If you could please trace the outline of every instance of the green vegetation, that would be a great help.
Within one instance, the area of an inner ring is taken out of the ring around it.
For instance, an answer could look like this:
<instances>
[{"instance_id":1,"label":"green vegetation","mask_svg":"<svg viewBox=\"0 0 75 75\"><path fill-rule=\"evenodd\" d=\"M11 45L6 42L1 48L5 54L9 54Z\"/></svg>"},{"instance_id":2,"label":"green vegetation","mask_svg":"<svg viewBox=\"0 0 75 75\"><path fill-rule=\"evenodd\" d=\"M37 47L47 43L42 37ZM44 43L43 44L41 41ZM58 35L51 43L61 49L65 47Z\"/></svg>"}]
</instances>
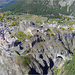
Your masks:
<instances>
[{"instance_id":1,"label":"green vegetation","mask_svg":"<svg viewBox=\"0 0 75 75\"><path fill-rule=\"evenodd\" d=\"M45 41L43 38L42 41Z\"/></svg>"},{"instance_id":2,"label":"green vegetation","mask_svg":"<svg viewBox=\"0 0 75 75\"><path fill-rule=\"evenodd\" d=\"M7 73L9 73L9 70L7 70Z\"/></svg>"},{"instance_id":3,"label":"green vegetation","mask_svg":"<svg viewBox=\"0 0 75 75\"><path fill-rule=\"evenodd\" d=\"M6 21L10 20L11 22L11 20L18 21L20 20L18 16L13 16L12 14L10 18L10 14L9 16L4 16L6 19Z\"/></svg>"},{"instance_id":4,"label":"green vegetation","mask_svg":"<svg viewBox=\"0 0 75 75\"><path fill-rule=\"evenodd\" d=\"M22 31L18 31L16 36L15 34L14 37L16 37L19 41L24 42L25 36L25 35Z\"/></svg>"},{"instance_id":5,"label":"green vegetation","mask_svg":"<svg viewBox=\"0 0 75 75\"><path fill-rule=\"evenodd\" d=\"M75 22L73 21L67 20L63 20L59 19L57 22L61 25L71 25L75 24Z\"/></svg>"},{"instance_id":6,"label":"green vegetation","mask_svg":"<svg viewBox=\"0 0 75 75\"><path fill-rule=\"evenodd\" d=\"M69 12L73 13L72 12L74 13L71 15L75 16L75 10L74 12L75 8L74 5L75 7L75 0L69 9L72 10Z\"/></svg>"},{"instance_id":7,"label":"green vegetation","mask_svg":"<svg viewBox=\"0 0 75 75\"><path fill-rule=\"evenodd\" d=\"M18 16L14 15L13 14L12 16L10 11L6 12L4 12L0 14L0 22L7 21L12 22L12 20L17 21L19 21L20 20ZM14 22L12 25L13 27ZM18 23L17 22L17 24L18 24Z\"/></svg>"},{"instance_id":8,"label":"green vegetation","mask_svg":"<svg viewBox=\"0 0 75 75\"><path fill-rule=\"evenodd\" d=\"M39 16L31 14L25 14L27 13L24 14L19 16L19 20L24 20L25 19L29 21L34 21L32 22L36 21L34 22L42 24L41 20L42 22L42 20L46 21L47 19L47 17L43 17L40 15L41 16L37 15ZM17 16L18 16L18 15L17 14Z\"/></svg>"},{"instance_id":9,"label":"green vegetation","mask_svg":"<svg viewBox=\"0 0 75 75\"><path fill-rule=\"evenodd\" d=\"M16 37L19 41L24 42L26 37L28 39L29 39L33 36L29 34L27 35L21 31L18 31L16 36L15 34L14 37Z\"/></svg>"},{"instance_id":10,"label":"green vegetation","mask_svg":"<svg viewBox=\"0 0 75 75\"><path fill-rule=\"evenodd\" d=\"M18 26L20 24L16 23L11 24L13 25L9 25L12 26Z\"/></svg>"},{"instance_id":11,"label":"green vegetation","mask_svg":"<svg viewBox=\"0 0 75 75\"><path fill-rule=\"evenodd\" d=\"M38 23L42 24L41 19L40 21L38 20L35 22Z\"/></svg>"},{"instance_id":12,"label":"green vegetation","mask_svg":"<svg viewBox=\"0 0 75 75\"><path fill-rule=\"evenodd\" d=\"M57 68L54 70L54 74L58 74L60 70L61 69Z\"/></svg>"},{"instance_id":13,"label":"green vegetation","mask_svg":"<svg viewBox=\"0 0 75 75\"><path fill-rule=\"evenodd\" d=\"M73 32L75 34L75 31ZM75 30L75 29L74 29Z\"/></svg>"},{"instance_id":14,"label":"green vegetation","mask_svg":"<svg viewBox=\"0 0 75 75\"><path fill-rule=\"evenodd\" d=\"M65 30L65 28L62 28L62 30Z\"/></svg>"},{"instance_id":15,"label":"green vegetation","mask_svg":"<svg viewBox=\"0 0 75 75\"><path fill-rule=\"evenodd\" d=\"M15 57L15 60L18 65L23 65L21 66L25 67L31 63L31 60L29 56L17 56L19 57Z\"/></svg>"},{"instance_id":16,"label":"green vegetation","mask_svg":"<svg viewBox=\"0 0 75 75\"><path fill-rule=\"evenodd\" d=\"M32 36L29 31L27 36L26 34L25 37L25 38L29 39L33 37Z\"/></svg>"},{"instance_id":17,"label":"green vegetation","mask_svg":"<svg viewBox=\"0 0 75 75\"><path fill-rule=\"evenodd\" d=\"M44 46L40 45L41 48L44 48L42 47Z\"/></svg>"},{"instance_id":18,"label":"green vegetation","mask_svg":"<svg viewBox=\"0 0 75 75\"><path fill-rule=\"evenodd\" d=\"M67 12L67 6L64 7L62 7L62 9L60 9L61 8L59 4L58 1L54 1L55 2L53 8L51 5L48 4L50 2L46 0L45 1L42 1L42 0L36 0L37 1L33 0L28 2L27 0L22 0L21 1L19 0L19 1L12 3L11 5L9 4L7 7L5 7L1 11L9 11L9 10L12 11L12 13L15 13L15 14L21 14L21 13L30 13L30 14L36 14L37 15L47 16L48 18L61 18L61 16L59 15L59 13L62 13L62 14L71 14ZM64 11L64 10L66 10ZM45 1L46 1L46 2Z\"/></svg>"},{"instance_id":19,"label":"green vegetation","mask_svg":"<svg viewBox=\"0 0 75 75\"><path fill-rule=\"evenodd\" d=\"M13 51L15 50L11 51L13 53L16 51Z\"/></svg>"},{"instance_id":20,"label":"green vegetation","mask_svg":"<svg viewBox=\"0 0 75 75\"><path fill-rule=\"evenodd\" d=\"M39 42L44 41L46 40L39 38Z\"/></svg>"},{"instance_id":21,"label":"green vegetation","mask_svg":"<svg viewBox=\"0 0 75 75\"><path fill-rule=\"evenodd\" d=\"M12 15L11 14L11 12L9 11L5 13L4 12L4 16Z\"/></svg>"},{"instance_id":22,"label":"green vegetation","mask_svg":"<svg viewBox=\"0 0 75 75\"><path fill-rule=\"evenodd\" d=\"M2 52L0 49L0 56Z\"/></svg>"},{"instance_id":23,"label":"green vegetation","mask_svg":"<svg viewBox=\"0 0 75 75\"><path fill-rule=\"evenodd\" d=\"M50 36L54 36L53 32L51 30L47 30L44 32L48 32L46 33Z\"/></svg>"},{"instance_id":24,"label":"green vegetation","mask_svg":"<svg viewBox=\"0 0 75 75\"><path fill-rule=\"evenodd\" d=\"M13 26L18 26L20 24L17 22L12 23L11 25L7 25L8 27Z\"/></svg>"},{"instance_id":25,"label":"green vegetation","mask_svg":"<svg viewBox=\"0 0 75 75\"><path fill-rule=\"evenodd\" d=\"M75 73L75 55L74 53L72 60L66 61L64 65L64 70L61 72L66 74L63 75L74 75Z\"/></svg>"},{"instance_id":26,"label":"green vegetation","mask_svg":"<svg viewBox=\"0 0 75 75\"><path fill-rule=\"evenodd\" d=\"M72 27L68 29L70 30L71 32L73 28Z\"/></svg>"},{"instance_id":27,"label":"green vegetation","mask_svg":"<svg viewBox=\"0 0 75 75\"><path fill-rule=\"evenodd\" d=\"M23 66L25 66L25 65L30 63L30 58L26 56L27 57L23 57L23 64L24 62Z\"/></svg>"},{"instance_id":28,"label":"green vegetation","mask_svg":"<svg viewBox=\"0 0 75 75\"><path fill-rule=\"evenodd\" d=\"M54 35L52 31L50 29L50 33L49 34L48 32L49 36L53 36Z\"/></svg>"}]
</instances>

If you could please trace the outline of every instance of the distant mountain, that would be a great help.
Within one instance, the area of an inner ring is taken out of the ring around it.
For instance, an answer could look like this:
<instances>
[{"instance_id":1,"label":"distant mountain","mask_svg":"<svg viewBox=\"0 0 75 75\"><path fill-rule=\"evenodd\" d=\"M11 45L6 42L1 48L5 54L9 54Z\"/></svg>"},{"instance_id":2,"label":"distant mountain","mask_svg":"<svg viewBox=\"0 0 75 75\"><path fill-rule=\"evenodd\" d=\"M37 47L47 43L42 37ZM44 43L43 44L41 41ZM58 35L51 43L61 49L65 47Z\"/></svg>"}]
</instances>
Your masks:
<instances>
[{"instance_id":1,"label":"distant mountain","mask_svg":"<svg viewBox=\"0 0 75 75\"><path fill-rule=\"evenodd\" d=\"M8 3L13 0L0 0L0 4L6 4L8 1Z\"/></svg>"},{"instance_id":2,"label":"distant mountain","mask_svg":"<svg viewBox=\"0 0 75 75\"><path fill-rule=\"evenodd\" d=\"M16 1L14 0L0 0L0 8L6 7L8 5Z\"/></svg>"},{"instance_id":3,"label":"distant mountain","mask_svg":"<svg viewBox=\"0 0 75 75\"><path fill-rule=\"evenodd\" d=\"M69 15L72 13L75 14L73 13L75 8L74 5L75 7L75 0L16 0L15 2L10 4L5 7L3 7L2 11L9 11L9 10L14 12L15 13L27 13L40 15L49 16L49 15L53 17L58 17L58 15L59 13L64 14L68 14L66 15L70 14Z\"/></svg>"}]
</instances>

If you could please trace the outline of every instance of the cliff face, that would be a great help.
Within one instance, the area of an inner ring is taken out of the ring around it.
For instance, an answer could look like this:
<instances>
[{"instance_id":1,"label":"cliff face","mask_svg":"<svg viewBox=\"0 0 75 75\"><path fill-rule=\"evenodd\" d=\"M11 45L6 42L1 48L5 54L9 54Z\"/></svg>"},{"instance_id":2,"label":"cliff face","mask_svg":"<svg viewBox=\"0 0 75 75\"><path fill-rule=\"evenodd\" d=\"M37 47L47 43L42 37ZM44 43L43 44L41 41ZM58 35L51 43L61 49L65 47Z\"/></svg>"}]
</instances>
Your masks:
<instances>
[{"instance_id":1,"label":"cliff face","mask_svg":"<svg viewBox=\"0 0 75 75\"><path fill-rule=\"evenodd\" d=\"M27 42L25 45L25 43L20 46L25 49L21 50L15 50L18 51L20 54L20 56L11 57L7 56L5 56L5 52L3 51L1 52L0 59L0 74L3 75L27 75L25 74L29 75L33 74L44 75L42 74L48 75L52 75L54 74L54 70L57 66L60 70L61 68L64 63L64 61L69 60L73 59L72 58L71 54L74 52L74 43L75 37L74 37L75 35L71 32L63 31L52 29L52 31L54 35L50 37L50 39L40 42L35 43L32 47L31 46L30 48L28 44L28 50L26 52L26 48L23 46L26 46ZM28 43L30 43L29 41ZM22 51L24 52L21 52Z\"/></svg>"},{"instance_id":2,"label":"cliff face","mask_svg":"<svg viewBox=\"0 0 75 75\"><path fill-rule=\"evenodd\" d=\"M71 8L71 6L75 6L73 5L75 1L75 0L48 0L49 2L48 6L49 5L52 5L54 8L55 6L55 8L60 6L60 9L62 9L62 7L66 7L67 5L67 12L71 12L72 11L73 12L72 8L74 7ZM58 6L57 7L57 5L58 5ZM65 10L64 9L64 11L65 11Z\"/></svg>"}]
</instances>

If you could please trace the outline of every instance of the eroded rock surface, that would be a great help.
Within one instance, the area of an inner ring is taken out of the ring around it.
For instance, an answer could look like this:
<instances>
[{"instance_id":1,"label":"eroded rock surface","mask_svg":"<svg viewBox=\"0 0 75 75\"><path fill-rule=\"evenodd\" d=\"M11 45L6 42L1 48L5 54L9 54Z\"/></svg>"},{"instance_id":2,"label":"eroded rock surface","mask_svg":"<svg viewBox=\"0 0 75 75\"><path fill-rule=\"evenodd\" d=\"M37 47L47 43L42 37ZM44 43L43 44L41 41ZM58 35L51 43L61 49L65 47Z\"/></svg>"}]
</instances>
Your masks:
<instances>
[{"instance_id":1,"label":"eroded rock surface","mask_svg":"<svg viewBox=\"0 0 75 75\"><path fill-rule=\"evenodd\" d=\"M54 35L50 36L47 37L51 38L44 41L35 41L38 38L38 39L40 38L40 35L38 35L39 37L36 38L36 39L26 41L27 43L28 44L24 43L17 47L10 49L13 50L11 49L16 49L16 48L19 50L15 50L17 51L15 52L19 54L14 56L16 57L8 57L4 55L6 55L5 52L1 51L0 52L1 52L0 55L0 75L27 75L25 74L30 75L36 74L41 75L53 75L53 71L55 67L61 68L65 61L66 60L71 60L72 58L71 54L74 52L74 48L75 34L71 32L63 31L63 32L59 30L52 29L52 31ZM28 60L23 57L27 57L29 58ZM34 45L31 44L33 44L33 40L34 41ZM22 47L23 49L20 48Z\"/></svg>"}]
</instances>

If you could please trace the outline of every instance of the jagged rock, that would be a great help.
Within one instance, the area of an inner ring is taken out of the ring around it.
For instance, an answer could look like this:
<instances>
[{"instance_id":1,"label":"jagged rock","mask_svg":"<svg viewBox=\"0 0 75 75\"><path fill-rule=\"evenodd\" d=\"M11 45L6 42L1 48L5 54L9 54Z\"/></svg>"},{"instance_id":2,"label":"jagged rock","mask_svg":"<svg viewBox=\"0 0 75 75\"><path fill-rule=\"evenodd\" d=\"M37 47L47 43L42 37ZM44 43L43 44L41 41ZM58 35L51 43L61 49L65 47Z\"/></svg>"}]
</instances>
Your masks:
<instances>
[{"instance_id":1,"label":"jagged rock","mask_svg":"<svg viewBox=\"0 0 75 75\"><path fill-rule=\"evenodd\" d=\"M47 75L52 75L52 72L49 68L48 71Z\"/></svg>"},{"instance_id":2,"label":"jagged rock","mask_svg":"<svg viewBox=\"0 0 75 75\"><path fill-rule=\"evenodd\" d=\"M19 56L11 57L13 58L7 57L5 57L5 50L3 53L3 50L0 54L0 73L3 75L24 75L22 74L26 75L25 74L29 75L34 74L44 75L44 74L48 75L52 75L52 69L54 69L54 66L60 68L61 68L61 67L63 64L64 60L68 59L69 60L71 56L71 54L70 56L72 46L74 46L75 42L74 44L75 39L74 34L71 32L63 31L63 32L58 30L52 29L50 30L53 32L54 36L50 36L42 35L39 33L38 34L33 36L34 37L29 40L26 40L25 42L20 45L19 45L16 47L10 49L11 51L15 50L17 54L18 52ZM24 65L23 58L25 56L29 57L31 61L27 64L24 66L23 67L23 63ZM21 57L19 57L21 54L22 53L25 51L27 51L25 50L30 51L26 53L28 54L26 54ZM39 37L40 38L42 39L43 38L46 40L44 41L39 41Z\"/></svg>"},{"instance_id":3,"label":"jagged rock","mask_svg":"<svg viewBox=\"0 0 75 75\"><path fill-rule=\"evenodd\" d=\"M75 37L74 35L73 42L73 48L75 48Z\"/></svg>"}]
</instances>

